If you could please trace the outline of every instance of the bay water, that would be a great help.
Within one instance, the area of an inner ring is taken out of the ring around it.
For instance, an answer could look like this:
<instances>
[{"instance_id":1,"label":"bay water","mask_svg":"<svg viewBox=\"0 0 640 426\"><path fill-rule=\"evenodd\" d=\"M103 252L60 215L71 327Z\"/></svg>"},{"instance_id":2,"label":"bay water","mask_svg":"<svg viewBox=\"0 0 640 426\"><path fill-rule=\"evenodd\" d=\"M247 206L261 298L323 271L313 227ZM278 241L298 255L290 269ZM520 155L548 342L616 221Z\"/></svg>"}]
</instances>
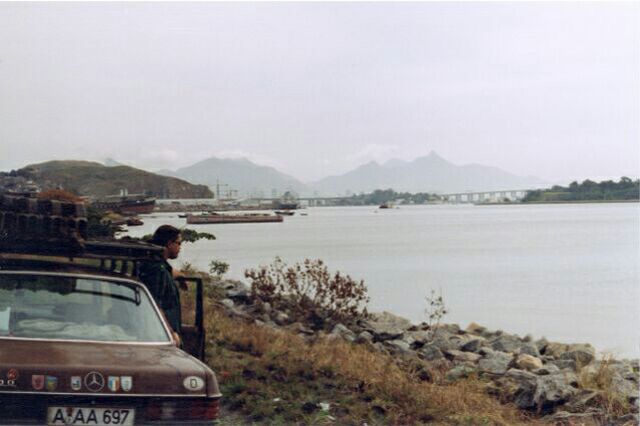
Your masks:
<instances>
[{"instance_id":1,"label":"bay water","mask_svg":"<svg viewBox=\"0 0 640 426\"><path fill-rule=\"evenodd\" d=\"M288 265L308 259L322 259L329 268L365 281L370 299L369 311L389 311L418 323L425 320L426 297L433 290L442 294L448 313L442 321L466 326L473 321L491 329L563 342L589 342L601 353L609 353L620 358L640 356L640 205L636 203L605 204L517 205L474 206L470 205L427 205L382 209L371 207L322 207L300 210L280 223L189 225L194 229L215 234L216 241L201 240L193 244L184 244L180 258L172 263L177 266L186 261L205 271L212 259L223 260L231 265L226 277L244 280L244 270L270 264L279 255ZM186 221L173 212L142 216L145 225L129 229L129 236L139 236L150 233L163 223L185 228Z\"/></svg>"}]
</instances>

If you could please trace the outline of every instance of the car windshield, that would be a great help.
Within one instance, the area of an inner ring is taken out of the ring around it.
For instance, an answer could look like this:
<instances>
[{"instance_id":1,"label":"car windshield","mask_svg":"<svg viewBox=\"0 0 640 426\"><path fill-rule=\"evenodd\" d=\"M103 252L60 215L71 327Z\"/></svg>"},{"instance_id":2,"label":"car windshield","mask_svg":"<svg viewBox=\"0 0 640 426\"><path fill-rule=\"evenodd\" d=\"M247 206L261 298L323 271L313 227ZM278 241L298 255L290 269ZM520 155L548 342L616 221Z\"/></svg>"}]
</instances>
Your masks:
<instances>
[{"instance_id":1,"label":"car windshield","mask_svg":"<svg viewBox=\"0 0 640 426\"><path fill-rule=\"evenodd\" d=\"M145 292L135 284L92 278L30 274L0 274L0 336L9 337L38 338L58 340L81 340L135 342L167 342L169 338L158 314Z\"/></svg>"}]
</instances>

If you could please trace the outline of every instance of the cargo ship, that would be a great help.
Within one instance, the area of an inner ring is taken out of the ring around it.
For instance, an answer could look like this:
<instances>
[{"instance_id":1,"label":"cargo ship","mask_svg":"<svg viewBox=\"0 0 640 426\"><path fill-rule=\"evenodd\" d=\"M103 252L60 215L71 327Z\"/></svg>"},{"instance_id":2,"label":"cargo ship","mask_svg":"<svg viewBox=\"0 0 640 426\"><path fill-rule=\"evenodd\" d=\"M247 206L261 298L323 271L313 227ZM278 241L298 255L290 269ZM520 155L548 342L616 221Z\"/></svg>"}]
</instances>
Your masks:
<instances>
[{"instance_id":1,"label":"cargo ship","mask_svg":"<svg viewBox=\"0 0 640 426\"><path fill-rule=\"evenodd\" d=\"M156 202L156 198L148 196L144 194L129 194L125 195L111 195L95 201L91 205L101 210L110 210L125 215L147 214L153 212Z\"/></svg>"},{"instance_id":2,"label":"cargo ship","mask_svg":"<svg viewBox=\"0 0 640 426\"><path fill-rule=\"evenodd\" d=\"M186 216L187 224L216 224L239 223L252 223L275 222L283 222L283 217L279 215L258 214L226 215L214 213L209 213L207 214L197 215L189 214Z\"/></svg>"}]
</instances>

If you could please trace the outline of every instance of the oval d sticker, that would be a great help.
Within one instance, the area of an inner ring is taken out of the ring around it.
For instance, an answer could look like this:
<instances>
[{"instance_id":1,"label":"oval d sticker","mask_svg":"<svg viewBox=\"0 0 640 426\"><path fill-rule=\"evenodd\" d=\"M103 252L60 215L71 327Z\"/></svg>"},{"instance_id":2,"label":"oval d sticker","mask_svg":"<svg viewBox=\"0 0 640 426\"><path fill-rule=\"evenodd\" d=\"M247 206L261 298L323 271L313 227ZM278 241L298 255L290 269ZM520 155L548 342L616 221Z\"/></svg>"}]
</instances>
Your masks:
<instances>
[{"instance_id":1,"label":"oval d sticker","mask_svg":"<svg viewBox=\"0 0 640 426\"><path fill-rule=\"evenodd\" d=\"M194 376L189 376L184 379L183 384L185 388L186 389L190 391L198 391L203 389L205 384L204 380L202 378Z\"/></svg>"}]
</instances>

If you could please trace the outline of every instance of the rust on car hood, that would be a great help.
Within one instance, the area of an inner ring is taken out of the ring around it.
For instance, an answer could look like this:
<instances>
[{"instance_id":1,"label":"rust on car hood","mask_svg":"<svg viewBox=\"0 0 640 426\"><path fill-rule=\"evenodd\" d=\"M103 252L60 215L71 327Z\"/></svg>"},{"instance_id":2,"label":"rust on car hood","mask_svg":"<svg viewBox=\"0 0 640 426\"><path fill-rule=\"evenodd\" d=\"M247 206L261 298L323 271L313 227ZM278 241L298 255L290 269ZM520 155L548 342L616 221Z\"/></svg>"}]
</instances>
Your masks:
<instances>
[{"instance_id":1,"label":"rust on car hood","mask_svg":"<svg viewBox=\"0 0 640 426\"><path fill-rule=\"evenodd\" d=\"M220 395L217 382L211 370L199 361L172 345L125 344L7 339L0 339L0 393L29 393L127 396L203 396L216 397Z\"/></svg>"}]
</instances>

